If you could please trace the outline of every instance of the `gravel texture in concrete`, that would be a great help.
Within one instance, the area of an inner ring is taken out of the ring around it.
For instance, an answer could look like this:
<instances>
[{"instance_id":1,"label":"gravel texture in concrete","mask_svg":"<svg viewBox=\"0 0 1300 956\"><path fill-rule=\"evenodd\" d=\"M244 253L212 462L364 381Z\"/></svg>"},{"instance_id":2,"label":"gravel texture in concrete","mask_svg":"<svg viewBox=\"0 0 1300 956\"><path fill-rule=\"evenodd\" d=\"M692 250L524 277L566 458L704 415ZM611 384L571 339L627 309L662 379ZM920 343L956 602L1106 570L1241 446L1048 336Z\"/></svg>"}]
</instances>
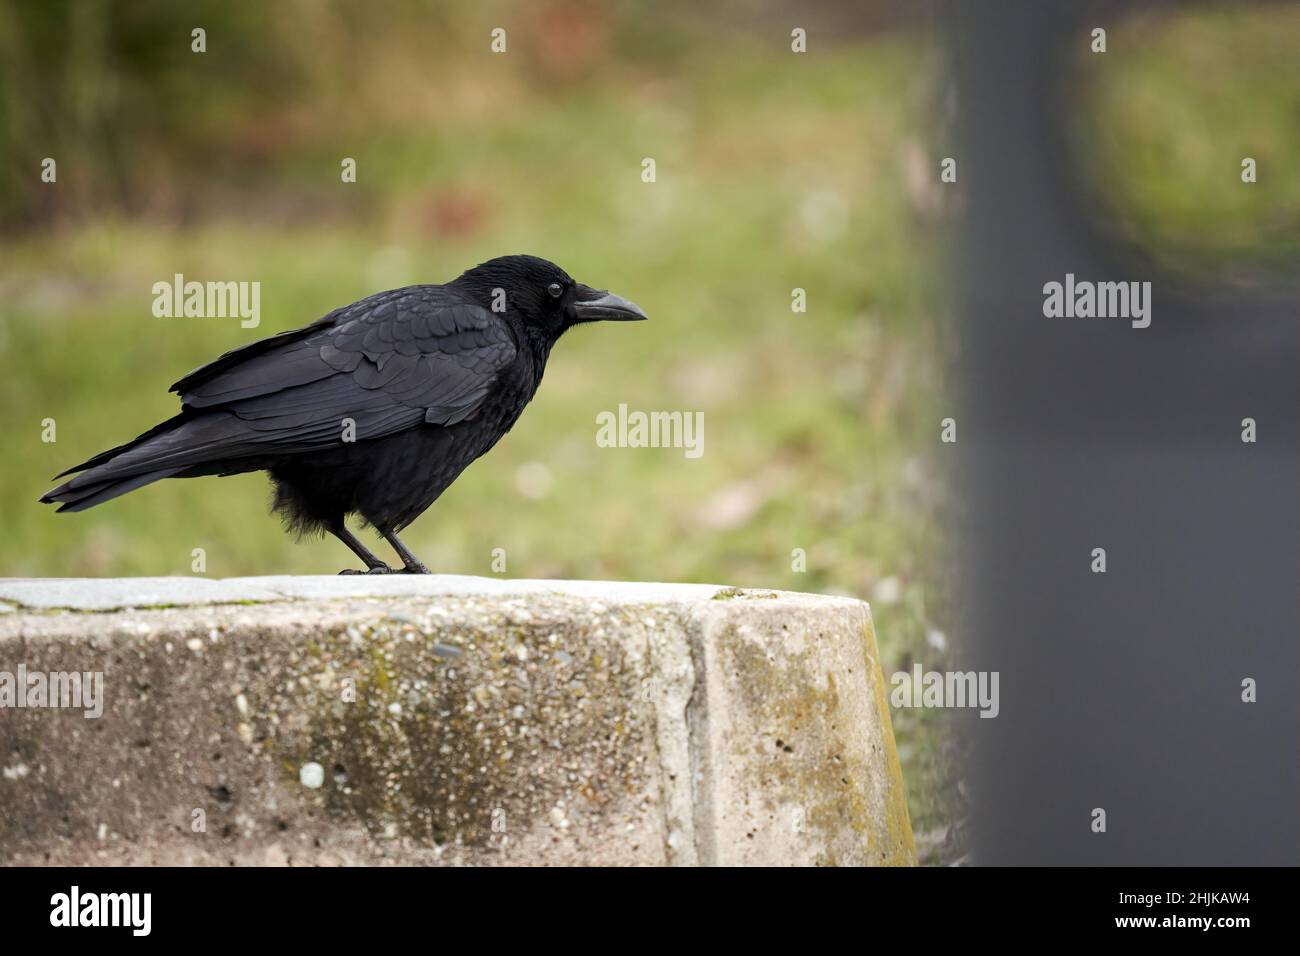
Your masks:
<instances>
[{"instance_id":1,"label":"gravel texture in concrete","mask_svg":"<svg viewBox=\"0 0 1300 956\"><path fill-rule=\"evenodd\" d=\"M11 863L246 864L911 864L915 857L869 609L853 599L700 585L393 576L0 581L0 860Z\"/></svg>"}]
</instances>

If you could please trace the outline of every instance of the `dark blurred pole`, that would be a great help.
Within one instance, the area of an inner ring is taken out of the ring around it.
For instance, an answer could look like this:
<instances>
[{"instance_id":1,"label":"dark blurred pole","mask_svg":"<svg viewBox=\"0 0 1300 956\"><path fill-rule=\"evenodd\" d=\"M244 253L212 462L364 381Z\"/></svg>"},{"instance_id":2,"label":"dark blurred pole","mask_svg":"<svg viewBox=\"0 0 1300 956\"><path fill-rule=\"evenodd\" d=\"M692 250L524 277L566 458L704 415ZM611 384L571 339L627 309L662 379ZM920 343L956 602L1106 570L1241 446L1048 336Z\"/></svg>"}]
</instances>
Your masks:
<instances>
[{"instance_id":1,"label":"dark blurred pole","mask_svg":"<svg viewBox=\"0 0 1300 956\"><path fill-rule=\"evenodd\" d=\"M1124 6L1024 2L952 3L944 13L957 97L960 177L966 202L958 280L963 400L958 422L956 483L966 518L958 567L973 668L1000 671L1000 716L971 722L974 862L984 864L1294 864L1298 846L1298 561L1300 307L1289 296L1194 288L1160 272L1143 257L1102 238L1063 135L1073 107L1071 63L1087 53L1090 28L1117 24ZM1042 287L1068 273L1094 281L1152 281L1152 325L1136 330L1124 319L1044 318ZM1241 442L1241 420L1258 422L1258 443ZM1258 703L1240 700L1245 677L1258 681ZM1106 549L1107 573L1091 572L1093 548ZM1106 833L1092 832L1093 808L1106 811ZM1225 176L1249 146L1231 149Z\"/></svg>"}]
</instances>

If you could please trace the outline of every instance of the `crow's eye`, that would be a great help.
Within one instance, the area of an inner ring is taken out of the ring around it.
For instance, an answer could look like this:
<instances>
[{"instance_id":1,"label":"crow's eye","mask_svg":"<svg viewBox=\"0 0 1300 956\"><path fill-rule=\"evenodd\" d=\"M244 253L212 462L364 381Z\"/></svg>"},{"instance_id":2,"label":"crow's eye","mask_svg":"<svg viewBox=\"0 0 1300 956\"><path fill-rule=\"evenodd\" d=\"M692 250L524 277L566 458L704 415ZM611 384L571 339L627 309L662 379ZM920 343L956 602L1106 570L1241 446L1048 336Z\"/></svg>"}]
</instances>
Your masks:
<instances>
[{"instance_id":1,"label":"crow's eye","mask_svg":"<svg viewBox=\"0 0 1300 956\"><path fill-rule=\"evenodd\" d=\"M548 287L548 291L551 297L557 298L563 293L563 288L561 284L557 282L553 282Z\"/></svg>"}]
</instances>

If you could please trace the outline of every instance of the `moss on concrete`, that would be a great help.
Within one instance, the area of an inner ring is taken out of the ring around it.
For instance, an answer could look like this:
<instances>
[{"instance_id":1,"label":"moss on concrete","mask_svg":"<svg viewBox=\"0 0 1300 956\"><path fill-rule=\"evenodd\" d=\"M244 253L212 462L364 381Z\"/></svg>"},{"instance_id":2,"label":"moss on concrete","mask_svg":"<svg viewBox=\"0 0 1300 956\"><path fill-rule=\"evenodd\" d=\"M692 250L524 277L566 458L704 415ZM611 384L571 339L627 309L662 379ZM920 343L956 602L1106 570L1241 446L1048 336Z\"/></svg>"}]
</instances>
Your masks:
<instances>
[{"instance_id":1,"label":"moss on concrete","mask_svg":"<svg viewBox=\"0 0 1300 956\"><path fill-rule=\"evenodd\" d=\"M775 814L803 808L799 852L818 863L907 862L910 835L892 741L873 742L889 726L871 715L884 699L867 691L860 638L865 607L856 602L785 594L780 601L711 600L712 590L679 601L550 594L408 596L116 611L92 614L9 613L0 617L0 669L103 671L107 682L105 716L95 721L61 710L0 710L0 853L15 863L247 863L727 862L737 839L756 861L789 862L780 829L732 834L732 822L765 805Z\"/></svg>"}]
</instances>

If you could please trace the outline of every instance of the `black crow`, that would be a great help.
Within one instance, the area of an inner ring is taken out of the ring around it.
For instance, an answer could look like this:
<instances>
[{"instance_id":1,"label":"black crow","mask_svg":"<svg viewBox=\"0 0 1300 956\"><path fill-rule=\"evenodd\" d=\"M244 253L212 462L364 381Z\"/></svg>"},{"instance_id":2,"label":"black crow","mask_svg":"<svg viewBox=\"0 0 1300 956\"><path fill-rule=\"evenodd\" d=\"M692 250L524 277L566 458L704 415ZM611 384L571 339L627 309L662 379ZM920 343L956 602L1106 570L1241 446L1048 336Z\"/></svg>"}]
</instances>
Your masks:
<instances>
[{"instance_id":1,"label":"black crow","mask_svg":"<svg viewBox=\"0 0 1300 956\"><path fill-rule=\"evenodd\" d=\"M98 455L58 476L81 472L40 499L61 504L59 511L81 511L160 479L267 471L275 485L273 507L298 534L328 531L345 543L374 574L391 571L344 526L347 515L358 514L393 546L408 573L429 572L395 535L428 508L468 465L489 450L512 427L539 386L551 348L572 325L601 320L642 320L647 316L632 302L574 281L557 265L536 257L519 255L490 259L445 285L417 285L379 293L334 311L310 325L237 348L184 377L170 388L181 396L182 412L128 443Z\"/></svg>"}]
</instances>

